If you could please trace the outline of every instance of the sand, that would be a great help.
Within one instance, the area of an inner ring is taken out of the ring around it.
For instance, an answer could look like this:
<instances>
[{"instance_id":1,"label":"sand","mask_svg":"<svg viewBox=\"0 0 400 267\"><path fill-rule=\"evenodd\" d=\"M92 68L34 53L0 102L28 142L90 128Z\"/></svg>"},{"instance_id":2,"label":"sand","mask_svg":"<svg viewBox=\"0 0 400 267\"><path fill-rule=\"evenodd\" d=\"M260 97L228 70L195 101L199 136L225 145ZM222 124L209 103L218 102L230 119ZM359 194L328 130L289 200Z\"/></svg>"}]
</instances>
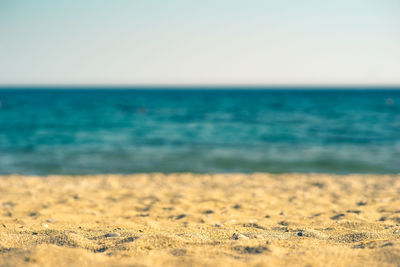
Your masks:
<instances>
[{"instance_id":1,"label":"sand","mask_svg":"<svg viewBox=\"0 0 400 267\"><path fill-rule=\"evenodd\" d=\"M247 175L239 174L209 175L181 174L140 174L128 176L111 175L75 177L67 176L36 177L0 176L0 266L229 266L387 266L400 266L400 176L356 175L340 176L316 174L298 174L282 175L260 174Z\"/></svg>"}]
</instances>

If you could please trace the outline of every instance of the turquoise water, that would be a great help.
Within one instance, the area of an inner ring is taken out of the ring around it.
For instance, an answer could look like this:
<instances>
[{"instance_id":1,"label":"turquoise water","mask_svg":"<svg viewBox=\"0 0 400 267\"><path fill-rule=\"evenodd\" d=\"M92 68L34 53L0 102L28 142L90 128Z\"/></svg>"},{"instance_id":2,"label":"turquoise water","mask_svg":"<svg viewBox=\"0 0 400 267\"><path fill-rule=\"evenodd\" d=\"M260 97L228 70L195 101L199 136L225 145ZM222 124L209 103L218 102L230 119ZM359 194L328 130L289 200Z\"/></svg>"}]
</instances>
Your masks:
<instances>
[{"instance_id":1,"label":"turquoise water","mask_svg":"<svg viewBox=\"0 0 400 267\"><path fill-rule=\"evenodd\" d=\"M13 90L1 89L0 94L0 173L36 174L40 175L57 174L132 173L143 172L275 172L380 173L400 173L400 90L232 90L175 90L171 89L133 90L101 89Z\"/></svg>"}]
</instances>

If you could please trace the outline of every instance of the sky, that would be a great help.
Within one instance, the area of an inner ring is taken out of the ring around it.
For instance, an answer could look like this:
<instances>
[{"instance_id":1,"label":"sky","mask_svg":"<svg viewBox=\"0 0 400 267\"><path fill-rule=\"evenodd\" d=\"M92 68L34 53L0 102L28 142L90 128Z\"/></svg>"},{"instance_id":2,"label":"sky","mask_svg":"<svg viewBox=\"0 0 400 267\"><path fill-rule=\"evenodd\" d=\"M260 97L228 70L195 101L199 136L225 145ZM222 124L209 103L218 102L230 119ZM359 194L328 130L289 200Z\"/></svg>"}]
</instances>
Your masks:
<instances>
[{"instance_id":1,"label":"sky","mask_svg":"<svg viewBox=\"0 0 400 267\"><path fill-rule=\"evenodd\" d=\"M395 0L241 0L56 0L0 0L0 85L396 85L400 85L400 0Z\"/></svg>"}]
</instances>

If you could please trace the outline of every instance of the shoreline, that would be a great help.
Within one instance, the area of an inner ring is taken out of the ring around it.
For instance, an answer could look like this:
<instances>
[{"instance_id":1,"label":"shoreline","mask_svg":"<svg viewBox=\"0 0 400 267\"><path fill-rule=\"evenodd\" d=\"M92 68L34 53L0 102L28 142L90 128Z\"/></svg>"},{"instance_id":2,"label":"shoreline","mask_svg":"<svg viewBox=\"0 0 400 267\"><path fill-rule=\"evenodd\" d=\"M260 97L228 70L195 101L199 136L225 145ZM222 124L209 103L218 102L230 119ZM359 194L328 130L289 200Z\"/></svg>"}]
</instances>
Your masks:
<instances>
[{"instance_id":1,"label":"shoreline","mask_svg":"<svg viewBox=\"0 0 400 267\"><path fill-rule=\"evenodd\" d=\"M154 173L150 174L66 176L53 175L48 177L10 175L0 176L0 266L30 265L51 266L99 265L140 266L209 266L213 265L260 266L292 265L301 266L399 266L400 259L400 175L368 175L352 174L346 175L316 174L193 174L189 173L169 174Z\"/></svg>"}]
</instances>

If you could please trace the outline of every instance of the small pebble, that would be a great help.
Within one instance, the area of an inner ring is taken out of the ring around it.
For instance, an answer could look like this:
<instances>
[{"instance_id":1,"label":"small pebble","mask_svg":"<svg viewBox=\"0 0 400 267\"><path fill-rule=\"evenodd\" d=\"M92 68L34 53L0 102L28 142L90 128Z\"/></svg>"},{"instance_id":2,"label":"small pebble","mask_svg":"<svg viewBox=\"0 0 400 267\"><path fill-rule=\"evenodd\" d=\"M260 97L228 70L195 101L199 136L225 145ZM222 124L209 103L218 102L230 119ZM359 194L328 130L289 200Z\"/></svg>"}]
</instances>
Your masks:
<instances>
[{"instance_id":1,"label":"small pebble","mask_svg":"<svg viewBox=\"0 0 400 267\"><path fill-rule=\"evenodd\" d=\"M181 214L177 216L176 215L176 220L182 219L182 218L186 217L186 214Z\"/></svg>"},{"instance_id":2,"label":"small pebble","mask_svg":"<svg viewBox=\"0 0 400 267\"><path fill-rule=\"evenodd\" d=\"M224 225L222 224L217 224L219 223L215 224L215 227L222 227Z\"/></svg>"},{"instance_id":3,"label":"small pebble","mask_svg":"<svg viewBox=\"0 0 400 267\"><path fill-rule=\"evenodd\" d=\"M331 217L330 219L334 220L338 220L342 217L345 217L345 214L341 213L342 214L338 214L336 215Z\"/></svg>"},{"instance_id":4,"label":"small pebble","mask_svg":"<svg viewBox=\"0 0 400 267\"><path fill-rule=\"evenodd\" d=\"M121 235L119 233L113 232L112 233L108 233L104 236L107 237L118 237Z\"/></svg>"},{"instance_id":5,"label":"small pebble","mask_svg":"<svg viewBox=\"0 0 400 267\"><path fill-rule=\"evenodd\" d=\"M363 206L367 205L367 202L362 201L360 201L358 202L357 203L358 206Z\"/></svg>"},{"instance_id":6,"label":"small pebble","mask_svg":"<svg viewBox=\"0 0 400 267\"><path fill-rule=\"evenodd\" d=\"M301 237L302 235L303 237L303 233L302 232L298 232L297 235Z\"/></svg>"},{"instance_id":7,"label":"small pebble","mask_svg":"<svg viewBox=\"0 0 400 267\"><path fill-rule=\"evenodd\" d=\"M393 246L393 243L391 242L389 242L384 244L380 247L382 248L383 247Z\"/></svg>"},{"instance_id":8,"label":"small pebble","mask_svg":"<svg viewBox=\"0 0 400 267\"><path fill-rule=\"evenodd\" d=\"M345 212L350 213L360 214L362 212L359 210L348 210Z\"/></svg>"},{"instance_id":9,"label":"small pebble","mask_svg":"<svg viewBox=\"0 0 400 267\"><path fill-rule=\"evenodd\" d=\"M44 227L47 228L48 228L48 224L44 224Z\"/></svg>"},{"instance_id":10,"label":"small pebble","mask_svg":"<svg viewBox=\"0 0 400 267\"><path fill-rule=\"evenodd\" d=\"M48 223L52 223L56 221L55 219L47 219L46 222Z\"/></svg>"},{"instance_id":11,"label":"small pebble","mask_svg":"<svg viewBox=\"0 0 400 267\"><path fill-rule=\"evenodd\" d=\"M392 233L397 234L399 233L399 230L396 230Z\"/></svg>"},{"instance_id":12,"label":"small pebble","mask_svg":"<svg viewBox=\"0 0 400 267\"><path fill-rule=\"evenodd\" d=\"M242 234L238 234L234 233L232 236L232 239L236 240L243 239L241 240L245 239L245 240L249 239L248 237Z\"/></svg>"}]
</instances>

